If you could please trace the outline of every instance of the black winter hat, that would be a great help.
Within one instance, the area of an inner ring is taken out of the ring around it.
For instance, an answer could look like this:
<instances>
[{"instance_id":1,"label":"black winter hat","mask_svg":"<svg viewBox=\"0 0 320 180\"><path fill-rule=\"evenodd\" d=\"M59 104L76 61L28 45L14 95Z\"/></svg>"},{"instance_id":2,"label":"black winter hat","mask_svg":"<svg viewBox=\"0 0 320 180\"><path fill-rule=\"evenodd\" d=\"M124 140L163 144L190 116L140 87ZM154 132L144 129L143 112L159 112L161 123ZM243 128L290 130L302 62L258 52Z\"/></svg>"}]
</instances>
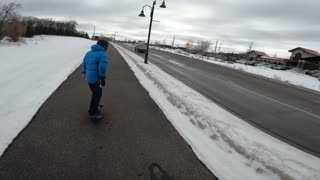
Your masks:
<instances>
[{"instance_id":1,"label":"black winter hat","mask_svg":"<svg viewBox=\"0 0 320 180\"><path fill-rule=\"evenodd\" d=\"M108 41L104 40L100 39L102 40L98 40L97 44L101 46L106 50L107 50L109 45Z\"/></svg>"}]
</instances>

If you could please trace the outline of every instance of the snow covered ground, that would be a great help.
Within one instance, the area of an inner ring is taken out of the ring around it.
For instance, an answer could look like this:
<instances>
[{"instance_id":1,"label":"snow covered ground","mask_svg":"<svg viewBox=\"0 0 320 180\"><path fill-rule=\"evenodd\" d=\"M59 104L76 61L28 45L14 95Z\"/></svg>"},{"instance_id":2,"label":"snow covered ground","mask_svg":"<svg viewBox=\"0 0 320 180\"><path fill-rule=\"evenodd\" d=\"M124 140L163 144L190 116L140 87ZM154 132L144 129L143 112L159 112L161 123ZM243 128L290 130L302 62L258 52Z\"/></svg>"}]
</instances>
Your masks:
<instances>
[{"instance_id":1,"label":"snow covered ground","mask_svg":"<svg viewBox=\"0 0 320 180\"><path fill-rule=\"evenodd\" d=\"M158 68L151 63L145 65L141 57L119 46L115 45L135 73L141 83L147 90L171 122L192 148L201 161L220 179L262 179L304 179L313 180L320 179L320 159L303 152L264 133L231 114ZM31 39L25 39L19 45L2 41L0 43L0 131L0 156L17 135L30 121L41 105L54 91L80 64L85 53L91 45L92 41L78 38L51 36L38 36Z\"/></svg>"},{"instance_id":2,"label":"snow covered ground","mask_svg":"<svg viewBox=\"0 0 320 180\"><path fill-rule=\"evenodd\" d=\"M23 128L27 125L43 103L56 89L82 62L84 54L88 51L93 41L79 38L52 36L37 36L33 38L23 39L18 44L8 42L5 40L0 41L0 102L0 157L7 147Z\"/></svg>"},{"instance_id":3,"label":"snow covered ground","mask_svg":"<svg viewBox=\"0 0 320 180\"><path fill-rule=\"evenodd\" d=\"M166 73L150 62L145 66L143 58L120 46L114 45L125 59L141 83L150 95L163 111L169 120L188 143L198 157L219 179L226 180L241 180L245 179L254 180L262 180L279 179L286 180L297 179L316 180L320 179L320 159L299 150L259 130L220 107L203 96Z\"/></svg>"},{"instance_id":4,"label":"snow covered ground","mask_svg":"<svg viewBox=\"0 0 320 180\"><path fill-rule=\"evenodd\" d=\"M273 70L273 69L261 66L253 66L236 63L231 64L215 58L213 57L203 57L199 55L190 54L189 56L186 52L185 52L181 50L174 50L162 48L154 48L156 49L168 52L197 59L227 67L239 70L258 75L268 78L283 82L297 86L313 90L318 91L320 92L320 82L317 78L306 75L292 70L283 71L281 70Z\"/></svg>"}]
</instances>

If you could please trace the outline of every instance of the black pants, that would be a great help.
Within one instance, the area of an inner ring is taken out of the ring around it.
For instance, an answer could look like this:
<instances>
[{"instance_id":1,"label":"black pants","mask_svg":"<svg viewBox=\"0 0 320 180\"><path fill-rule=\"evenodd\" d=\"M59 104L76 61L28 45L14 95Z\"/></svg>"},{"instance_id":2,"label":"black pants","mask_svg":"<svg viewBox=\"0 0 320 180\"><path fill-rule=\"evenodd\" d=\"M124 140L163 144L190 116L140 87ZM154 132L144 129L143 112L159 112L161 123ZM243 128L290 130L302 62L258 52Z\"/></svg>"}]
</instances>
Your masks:
<instances>
[{"instance_id":1,"label":"black pants","mask_svg":"<svg viewBox=\"0 0 320 180\"><path fill-rule=\"evenodd\" d=\"M91 90L92 94L90 106L89 113L88 111L89 115L93 115L97 113L98 111L98 107L102 94L102 88L100 87L100 83L96 83L90 84L89 82L89 86Z\"/></svg>"}]
</instances>

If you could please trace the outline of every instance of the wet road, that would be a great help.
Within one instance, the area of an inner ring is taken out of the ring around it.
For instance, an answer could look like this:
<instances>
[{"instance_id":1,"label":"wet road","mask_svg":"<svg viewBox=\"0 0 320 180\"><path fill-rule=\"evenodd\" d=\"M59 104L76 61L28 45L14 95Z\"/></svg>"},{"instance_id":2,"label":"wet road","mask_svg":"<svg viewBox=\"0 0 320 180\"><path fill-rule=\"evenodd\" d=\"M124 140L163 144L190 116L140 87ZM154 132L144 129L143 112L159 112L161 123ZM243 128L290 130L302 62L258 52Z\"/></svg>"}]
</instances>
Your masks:
<instances>
[{"instance_id":1,"label":"wet road","mask_svg":"<svg viewBox=\"0 0 320 180\"><path fill-rule=\"evenodd\" d=\"M299 88L270 80L236 70L174 54L151 49L148 60L165 71L226 109L246 121L264 131L298 148L316 156L320 158L320 93L315 92ZM131 46L122 45L130 50L134 50ZM142 58L145 55L141 54Z\"/></svg>"}]
</instances>

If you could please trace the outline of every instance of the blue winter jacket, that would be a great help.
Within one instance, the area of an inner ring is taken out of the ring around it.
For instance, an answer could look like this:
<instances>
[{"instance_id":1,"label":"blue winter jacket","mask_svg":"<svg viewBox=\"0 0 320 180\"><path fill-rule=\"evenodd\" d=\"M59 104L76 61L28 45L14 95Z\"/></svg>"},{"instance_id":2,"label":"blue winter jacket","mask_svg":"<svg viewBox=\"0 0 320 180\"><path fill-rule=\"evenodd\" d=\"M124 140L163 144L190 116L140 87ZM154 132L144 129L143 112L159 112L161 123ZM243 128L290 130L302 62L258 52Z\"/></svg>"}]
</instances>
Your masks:
<instances>
[{"instance_id":1,"label":"blue winter jacket","mask_svg":"<svg viewBox=\"0 0 320 180\"><path fill-rule=\"evenodd\" d=\"M102 79L106 78L107 74L107 69L108 59L109 59L105 49L101 46L97 44L96 44L91 47L91 51L89 51L85 56L82 65L83 70L85 73L86 77L86 81L89 83L100 83L100 79Z\"/></svg>"}]
</instances>

